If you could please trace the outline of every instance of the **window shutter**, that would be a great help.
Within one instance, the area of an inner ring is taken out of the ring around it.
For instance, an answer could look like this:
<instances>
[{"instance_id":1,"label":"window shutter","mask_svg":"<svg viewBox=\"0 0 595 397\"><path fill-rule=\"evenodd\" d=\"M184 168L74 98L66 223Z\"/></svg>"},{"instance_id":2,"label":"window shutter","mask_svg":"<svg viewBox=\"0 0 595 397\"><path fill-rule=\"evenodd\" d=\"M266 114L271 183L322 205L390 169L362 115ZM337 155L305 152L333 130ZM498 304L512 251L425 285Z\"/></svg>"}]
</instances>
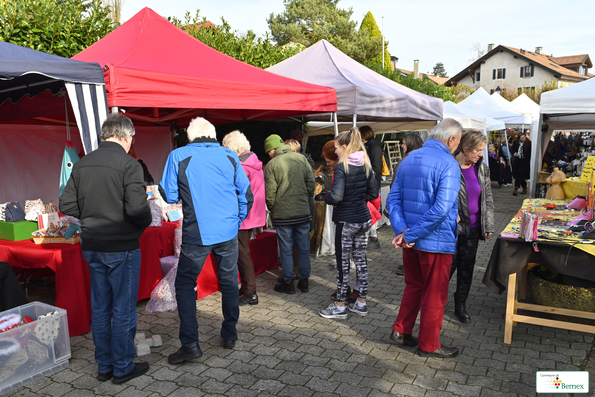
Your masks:
<instances>
[{"instance_id":1,"label":"window shutter","mask_svg":"<svg viewBox=\"0 0 595 397\"><path fill-rule=\"evenodd\" d=\"M502 71L502 79L505 79L506 72L506 68L503 68Z\"/></svg>"},{"instance_id":2,"label":"window shutter","mask_svg":"<svg viewBox=\"0 0 595 397\"><path fill-rule=\"evenodd\" d=\"M535 76L534 75L534 65L531 65L531 77Z\"/></svg>"},{"instance_id":3,"label":"window shutter","mask_svg":"<svg viewBox=\"0 0 595 397\"><path fill-rule=\"evenodd\" d=\"M493 69L493 80L497 79L496 78L496 69Z\"/></svg>"},{"instance_id":4,"label":"window shutter","mask_svg":"<svg viewBox=\"0 0 595 397\"><path fill-rule=\"evenodd\" d=\"M524 76L524 67L520 67L520 77L523 78Z\"/></svg>"}]
</instances>

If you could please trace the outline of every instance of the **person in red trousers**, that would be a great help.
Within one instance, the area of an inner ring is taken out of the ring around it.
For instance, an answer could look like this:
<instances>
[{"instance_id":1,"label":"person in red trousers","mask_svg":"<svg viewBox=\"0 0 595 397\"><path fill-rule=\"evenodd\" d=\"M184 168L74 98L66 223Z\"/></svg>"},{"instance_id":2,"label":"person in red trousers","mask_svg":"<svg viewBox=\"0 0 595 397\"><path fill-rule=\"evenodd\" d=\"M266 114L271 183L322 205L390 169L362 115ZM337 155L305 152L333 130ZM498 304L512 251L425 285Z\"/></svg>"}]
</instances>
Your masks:
<instances>
[{"instance_id":1,"label":"person in red trousers","mask_svg":"<svg viewBox=\"0 0 595 397\"><path fill-rule=\"evenodd\" d=\"M419 356L444 358L457 356L459 350L455 347L449 347L441 344L439 338L443 320L444 309L448 296L448 287L453 254L456 250L458 206L458 196L460 185L460 168L452 154L458 147L463 129L456 120L446 119L435 127L421 149L414 151L401 162L393 185L387 199L387 207L396 236L393 242L396 248L403 248L403 262L405 270L405 287L401 304L390 338L394 342L410 346L418 346L417 352ZM413 337L412 332L418 314L421 309L419 338Z\"/></svg>"}]
</instances>

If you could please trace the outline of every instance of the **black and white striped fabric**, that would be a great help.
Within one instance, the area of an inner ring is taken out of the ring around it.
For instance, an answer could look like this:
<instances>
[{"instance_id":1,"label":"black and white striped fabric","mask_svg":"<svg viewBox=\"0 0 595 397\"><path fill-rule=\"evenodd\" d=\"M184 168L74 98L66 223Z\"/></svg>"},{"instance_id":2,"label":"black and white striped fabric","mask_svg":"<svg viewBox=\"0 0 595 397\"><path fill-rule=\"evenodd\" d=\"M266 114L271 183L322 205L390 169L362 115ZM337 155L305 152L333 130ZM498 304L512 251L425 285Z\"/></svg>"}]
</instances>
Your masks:
<instances>
[{"instance_id":1,"label":"black and white striped fabric","mask_svg":"<svg viewBox=\"0 0 595 397\"><path fill-rule=\"evenodd\" d=\"M108 107L105 88L105 85L99 84L89 84L65 82L66 87L80 133L82 143L86 154L98 148L99 140L99 135L103 121L108 117Z\"/></svg>"}]
</instances>

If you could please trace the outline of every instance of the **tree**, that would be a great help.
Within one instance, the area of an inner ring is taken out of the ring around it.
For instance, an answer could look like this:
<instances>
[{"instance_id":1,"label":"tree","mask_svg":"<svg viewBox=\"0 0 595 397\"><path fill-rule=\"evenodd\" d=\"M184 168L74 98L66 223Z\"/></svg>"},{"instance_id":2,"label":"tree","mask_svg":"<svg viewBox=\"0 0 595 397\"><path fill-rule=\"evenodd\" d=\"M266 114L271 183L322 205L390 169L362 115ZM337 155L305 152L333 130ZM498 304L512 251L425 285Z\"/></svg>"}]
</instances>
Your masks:
<instances>
[{"instance_id":1,"label":"tree","mask_svg":"<svg viewBox=\"0 0 595 397\"><path fill-rule=\"evenodd\" d=\"M285 11L277 16L272 12L267 20L273 40L281 46L291 42L303 44L306 48L324 38L340 50L352 58L360 62L371 60L381 52L382 42L381 38L370 36L367 30L356 30L356 23L350 20L353 12L351 8L347 10L337 8L338 0L284 0Z\"/></svg>"},{"instance_id":2,"label":"tree","mask_svg":"<svg viewBox=\"0 0 595 397\"><path fill-rule=\"evenodd\" d=\"M47 53L69 58L80 52L112 31L112 22L108 15L110 10L102 5L101 0L1 0L0 5L0 40Z\"/></svg>"},{"instance_id":3,"label":"tree","mask_svg":"<svg viewBox=\"0 0 595 397\"><path fill-rule=\"evenodd\" d=\"M376 21L372 13L369 10L362 22L360 26L360 31L367 30L371 38L380 38L382 41L382 33L378 26ZM384 48L384 69L392 69L392 65L390 59L390 55L387 48L388 42L385 41ZM382 52L379 55L369 61L382 65Z\"/></svg>"},{"instance_id":4,"label":"tree","mask_svg":"<svg viewBox=\"0 0 595 397\"><path fill-rule=\"evenodd\" d=\"M245 34L241 35L236 31L232 30L231 26L222 18L222 25L216 25L210 22L204 17L200 17L200 11L197 10L195 16L191 17L189 12L186 13L184 22L174 17L168 17L169 21L203 43L223 53L241 61L263 69L267 68L300 52L304 47L300 45L287 45L283 47L274 45L270 40L268 34L263 37L256 37L253 31L249 31Z\"/></svg>"},{"instance_id":5,"label":"tree","mask_svg":"<svg viewBox=\"0 0 595 397\"><path fill-rule=\"evenodd\" d=\"M468 62L472 63L480 58L487 53L487 48L483 48L481 44L477 42L472 45L472 51L471 49L472 55L473 53L472 58L470 58Z\"/></svg>"},{"instance_id":6,"label":"tree","mask_svg":"<svg viewBox=\"0 0 595 397\"><path fill-rule=\"evenodd\" d=\"M121 11L123 3L123 0L102 0L103 3L105 7L109 7L110 8L110 12L109 16L115 26L119 26L121 22Z\"/></svg>"},{"instance_id":7,"label":"tree","mask_svg":"<svg viewBox=\"0 0 595 397\"><path fill-rule=\"evenodd\" d=\"M445 78L449 77L448 76L444 66L443 63L439 62L434 66L432 74L435 76Z\"/></svg>"}]
</instances>

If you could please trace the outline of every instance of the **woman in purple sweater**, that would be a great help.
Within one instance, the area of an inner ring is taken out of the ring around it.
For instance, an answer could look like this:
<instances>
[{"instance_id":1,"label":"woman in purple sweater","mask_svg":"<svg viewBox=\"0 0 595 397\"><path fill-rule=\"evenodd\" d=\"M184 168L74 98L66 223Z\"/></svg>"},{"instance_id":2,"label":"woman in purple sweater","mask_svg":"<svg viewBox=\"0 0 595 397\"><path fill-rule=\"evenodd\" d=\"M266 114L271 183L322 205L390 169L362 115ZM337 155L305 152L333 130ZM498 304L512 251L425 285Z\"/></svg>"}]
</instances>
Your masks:
<instances>
[{"instance_id":1,"label":"woman in purple sweater","mask_svg":"<svg viewBox=\"0 0 595 397\"><path fill-rule=\"evenodd\" d=\"M457 286L455 294L455 314L460 321L464 323L471 322L470 317L466 310L466 302L470 289L479 241L490 238L494 231L493 202L489 169L483 161L482 153L487 143L487 137L482 131L471 129L463 133L461 139L458 150L454 155L461 168L461 185L458 200L459 221L457 246L451 269L451 277L457 270Z\"/></svg>"}]
</instances>

